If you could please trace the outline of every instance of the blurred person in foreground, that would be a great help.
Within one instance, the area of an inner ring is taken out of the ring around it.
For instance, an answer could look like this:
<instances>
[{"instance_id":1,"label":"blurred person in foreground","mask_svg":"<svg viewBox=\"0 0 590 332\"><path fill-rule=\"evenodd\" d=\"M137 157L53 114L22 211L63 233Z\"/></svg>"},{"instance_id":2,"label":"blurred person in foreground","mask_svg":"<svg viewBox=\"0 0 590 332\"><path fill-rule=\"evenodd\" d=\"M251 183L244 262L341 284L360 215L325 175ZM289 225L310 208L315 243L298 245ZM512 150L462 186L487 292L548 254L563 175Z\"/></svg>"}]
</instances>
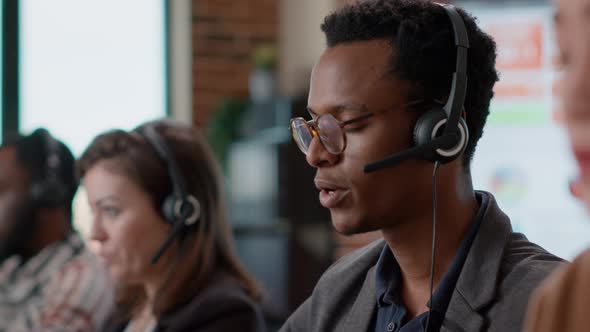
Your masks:
<instances>
[{"instance_id":1,"label":"blurred person in foreground","mask_svg":"<svg viewBox=\"0 0 590 332\"><path fill-rule=\"evenodd\" d=\"M115 130L101 134L92 141L79 160L78 171L86 190L93 215L91 238L97 242L97 251L107 265L116 284L117 311L107 331L196 331L207 332L240 331L252 332L265 330L259 307L260 292L255 282L239 262L234 250L232 235L225 215L221 180L218 168L207 145L196 128L163 120L142 125L130 132Z\"/></svg>"},{"instance_id":2,"label":"blurred person in foreground","mask_svg":"<svg viewBox=\"0 0 590 332\"><path fill-rule=\"evenodd\" d=\"M529 296L539 282L562 261L528 240L524 235L513 231L510 220L502 211L491 193L474 190L471 175L471 162L478 141L483 133L494 85L498 78L495 66L495 42L479 28L474 18L460 8L440 5L426 0L366 0L350 5L326 17L322 26L328 45L313 69L307 107L311 120L296 117L290 124L293 136L310 166L316 169L315 181L321 204L330 210L333 226L339 233L350 235L379 230L384 237L342 258L324 273L311 295L286 322L281 331L322 332L401 331L520 331Z\"/></svg>"},{"instance_id":3,"label":"blurred person in foreground","mask_svg":"<svg viewBox=\"0 0 590 332\"><path fill-rule=\"evenodd\" d=\"M590 40L588 33L590 29L590 0L556 0L555 27L559 50L560 64L562 71L560 91L563 99L562 104L571 145L578 164L580 176L578 185L581 189L582 199L587 208L590 208ZM568 266L556 272L544 282L534 295L529 308L525 330L529 332L558 331L578 332L590 330L590 248L582 253Z\"/></svg>"},{"instance_id":4,"label":"blurred person in foreground","mask_svg":"<svg viewBox=\"0 0 590 332\"><path fill-rule=\"evenodd\" d=\"M69 149L43 129L38 129L28 136L16 135L5 140L0 149L0 331L101 331L113 307L113 293L108 273L98 258L90 252L72 226L72 203L78 184L75 175L75 161Z\"/></svg>"}]
</instances>

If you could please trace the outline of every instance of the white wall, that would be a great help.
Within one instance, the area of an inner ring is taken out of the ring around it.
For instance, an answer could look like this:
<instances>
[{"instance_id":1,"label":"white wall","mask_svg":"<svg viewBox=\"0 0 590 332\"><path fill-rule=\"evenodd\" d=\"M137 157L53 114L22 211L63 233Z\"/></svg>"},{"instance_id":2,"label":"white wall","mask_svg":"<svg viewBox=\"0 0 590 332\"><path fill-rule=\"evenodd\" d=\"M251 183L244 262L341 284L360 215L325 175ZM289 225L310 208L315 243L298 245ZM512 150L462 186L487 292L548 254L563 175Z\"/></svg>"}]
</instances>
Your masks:
<instances>
[{"instance_id":1,"label":"white wall","mask_svg":"<svg viewBox=\"0 0 590 332\"><path fill-rule=\"evenodd\" d=\"M166 115L164 26L163 0L128 0L123 2L116 0L90 1L62 0L45 1L21 0L20 11L20 131L27 133L38 127L45 127L71 147L75 155L79 155L94 136L106 130L115 128L130 129L145 121Z\"/></svg>"},{"instance_id":2,"label":"white wall","mask_svg":"<svg viewBox=\"0 0 590 332\"><path fill-rule=\"evenodd\" d=\"M279 7L279 40L280 60L279 77L280 91L286 95L295 95L306 91L311 69L325 48L324 34L320 31L320 26L325 16L337 8L337 0L281 0Z\"/></svg>"},{"instance_id":3,"label":"white wall","mask_svg":"<svg viewBox=\"0 0 590 332\"><path fill-rule=\"evenodd\" d=\"M169 37L171 47L169 55L170 67L170 110L173 117L178 120L187 123L192 123L193 114L192 99L192 13L191 0L175 0L169 2L170 9L169 14L169 19L170 33Z\"/></svg>"}]
</instances>

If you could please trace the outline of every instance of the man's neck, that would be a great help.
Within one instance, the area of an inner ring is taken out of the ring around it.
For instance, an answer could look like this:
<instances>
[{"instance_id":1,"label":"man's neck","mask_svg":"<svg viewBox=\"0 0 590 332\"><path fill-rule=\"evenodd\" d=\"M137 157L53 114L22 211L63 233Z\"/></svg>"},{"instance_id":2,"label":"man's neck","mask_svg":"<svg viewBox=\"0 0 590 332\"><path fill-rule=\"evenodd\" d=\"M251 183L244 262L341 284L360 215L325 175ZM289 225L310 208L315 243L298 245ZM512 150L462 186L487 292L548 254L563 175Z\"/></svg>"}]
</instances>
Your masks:
<instances>
[{"instance_id":1,"label":"man's neck","mask_svg":"<svg viewBox=\"0 0 590 332\"><path fill-rule=\"evenodd\" d=\"M425 212L413 220L409 220L392 228L382 230L383 236L392 252L401 270L402 282L401 294L410 319L429 309L426 305L430 295L430 280L432 237L432 208L424 208ZM435 289L450 265L479 207L475 194L471 188L470 193L466 192L462 195L439 195L437 211L436 252L434 282ZM439 192L450 193L454 191L440 190Z\"/></svg>"}]
</instances>

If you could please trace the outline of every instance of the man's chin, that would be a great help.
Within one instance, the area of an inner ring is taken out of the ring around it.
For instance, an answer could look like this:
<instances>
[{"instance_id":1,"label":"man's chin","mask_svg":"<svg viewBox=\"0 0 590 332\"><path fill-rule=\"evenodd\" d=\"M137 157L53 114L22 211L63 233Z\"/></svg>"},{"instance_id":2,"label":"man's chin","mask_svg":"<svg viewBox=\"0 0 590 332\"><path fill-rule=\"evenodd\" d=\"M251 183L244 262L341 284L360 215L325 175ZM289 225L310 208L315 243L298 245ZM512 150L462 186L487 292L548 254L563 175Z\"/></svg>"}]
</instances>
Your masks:
<instances>
[{"instance_id":1,"label":"man's chin","mask_svg":"<svg viewBox=\"0 0 590 332\"><path fill-rule=\"evenodd\" d=\"M339 220L332 218L332 224L336 232L340 234L345 236L349 236L366 233L371 232L377 230L376 228L370 226L365 223L357 221L349 220Z\"/></svg>"}]
</instances>

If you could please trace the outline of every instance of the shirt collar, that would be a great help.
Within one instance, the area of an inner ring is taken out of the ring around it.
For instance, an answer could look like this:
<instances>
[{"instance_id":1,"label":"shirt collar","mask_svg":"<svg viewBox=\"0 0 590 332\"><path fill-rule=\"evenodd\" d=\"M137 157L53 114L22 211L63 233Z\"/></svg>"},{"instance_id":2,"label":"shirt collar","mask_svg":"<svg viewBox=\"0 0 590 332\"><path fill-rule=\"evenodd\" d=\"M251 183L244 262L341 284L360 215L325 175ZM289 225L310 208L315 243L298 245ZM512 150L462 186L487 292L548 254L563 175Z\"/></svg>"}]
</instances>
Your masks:
<instances>
[{"instance_id":1,"label":"shirt collar","mask_svg":"<svg viewBox=\"0 0 590 332\"><path fill-rule=\"evenodd\" d=\"M480 204L480 206L459 247L457 253L447 271L443 276L439 285L433 295L432 301L434 305L431 310L445 314L446 310L462 268L478 230L489 202L489 195L484 192L476 192L476 198ZM376 265L376 278L375 283L378 306L391 305L389 304L403 305L399 298L399 294L401 290L401 269L386 242Z\"/></svg>"}]
</instances>

